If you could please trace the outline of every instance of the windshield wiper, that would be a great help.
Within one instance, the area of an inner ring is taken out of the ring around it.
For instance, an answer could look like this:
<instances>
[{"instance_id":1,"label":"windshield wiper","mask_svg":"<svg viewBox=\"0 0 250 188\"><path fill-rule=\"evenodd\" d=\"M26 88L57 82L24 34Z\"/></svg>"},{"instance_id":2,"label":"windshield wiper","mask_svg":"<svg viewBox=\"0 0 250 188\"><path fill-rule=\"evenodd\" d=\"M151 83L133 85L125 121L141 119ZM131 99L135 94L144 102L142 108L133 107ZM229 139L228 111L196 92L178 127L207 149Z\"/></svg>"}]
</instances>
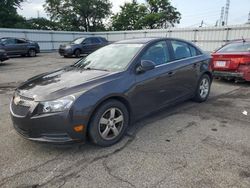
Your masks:
<instances>
[{"instance_id":1,"label":"windshield wiper","mask_svg":"<svg viewBox=\"0 0 250 188\"><path fill-rule=\"evenodd\" d=\"M108 71L110 70L97 68L89 67L84 67L84 69L89 70L97 70L104 71Z\"/></svg>"}]
</instances>

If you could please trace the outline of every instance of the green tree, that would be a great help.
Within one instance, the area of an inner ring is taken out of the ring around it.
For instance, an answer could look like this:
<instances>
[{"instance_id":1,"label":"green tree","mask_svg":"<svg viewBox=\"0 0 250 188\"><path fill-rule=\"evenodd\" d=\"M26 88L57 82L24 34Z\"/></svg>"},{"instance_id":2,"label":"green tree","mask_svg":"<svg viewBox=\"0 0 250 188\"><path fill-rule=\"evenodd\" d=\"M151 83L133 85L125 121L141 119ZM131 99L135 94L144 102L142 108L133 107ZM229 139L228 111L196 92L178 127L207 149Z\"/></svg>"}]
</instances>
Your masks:
<instances>
[{"instance_id":1,"label":"green tree","mask_svg":"<svg viewBox=\"0 0 250 188\"><path fill-rule=\"evenodd\" d=\"M59 24L49 20L45 18L32 18L26 21L26 28L28 29L45 30L60 30L62 29Z\"/></svg>"},{"instance_id":2,"label":"green tree","mask_svg":"<svg viewBox=\"0 0 250 188\"><path fill-rule=\"evenodd\" d=\"M143 18L146 16L147 12L147 7L143 4L139 4L134 0L133 1L132 3L126 3L122 6L120 7L121 9L122 10L118 13L112 16L112 26L113 30L136 30L143 29L144 25L144 23Z\"/></svg>"},{"instance_id":3,"label":"green tree","mask_svg":"<svg viewBox=\"0 0 250 188\"><path fill-rule=\"evenodd\" d=\"M25 0L1 0L0 3L0 27L7 28L22 28L23 24L25 23L25 19L17 13L17 8L20 7L20 3L21 3Z\"/></svg>"},{"instance_id":4,"label":"green tree","mask_svg":"<svg viewBox=\"0 0 250 188\"><path fill-rule=\"evenodd\" d=\"M59 23L64 30L73 30L94 31L103 30L104 28L103 20L108 17L111 13L110 8L111 10L112 4L107 0L47 0L44 6L46 11L48 12L51 17L52 21Z\"/></svg>"},{"instance_id":5,"label":"green tree","mask_svg":"<svg viewBox=\"0 0 250 188\"><path fill-rule=\"evenodd\" d=\"M144 18L144 22L145 22L148 28L152 29L161 28L169 26L169 25L174 26L175 23L179 23L180 19L181 19L181 15L177 10L176 8L172 6L169 0L146 0L149 12Z\"/></svg>"},{"instance_id":6,"label":"green tree","mask_svg":"<svg viewBox=\"0 0 250 188\"><path fill-rule=\"evenodd\" d=\"M123 30L146 29L155 29L167 27L170 25L172 26L176 23L179 23L181 16L181 14L177 11L175 7L172 6L169 0L146 0L146 4L140 4L135 0L133 0L132 3L126 3L122 6L121 7L121 11L113 16L112 16L111 20L112 24L112 29L115 30Z\"/></svg>"}]
</instances>

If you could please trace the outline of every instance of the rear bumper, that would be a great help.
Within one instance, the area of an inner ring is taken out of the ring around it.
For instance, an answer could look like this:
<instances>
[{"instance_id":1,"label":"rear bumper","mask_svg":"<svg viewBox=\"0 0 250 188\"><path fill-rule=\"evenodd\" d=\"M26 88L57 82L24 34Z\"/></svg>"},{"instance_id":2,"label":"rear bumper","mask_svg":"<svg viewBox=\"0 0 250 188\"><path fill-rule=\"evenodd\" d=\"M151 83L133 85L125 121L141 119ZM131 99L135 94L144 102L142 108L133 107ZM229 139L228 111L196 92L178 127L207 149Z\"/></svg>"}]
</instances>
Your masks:
<instances>
[{"instance_id":1,"label":"rear bumper","mask_svg":"<svg viewBox=\"0 0 250 188\"><path fill-rule=\"evenodd\" d=\"M214 76L216 77L220 77L233 78L242 79L248 81L250 81L250 64L246 64L248 65L240 65L237 70L231 71L214 70L213 73Z\"/></svg>"},{"instance_id":2,"label":"rear bumper","mask_svg":"<svg viewBox=\"0 0 250 188\"><path fill-rule=\"evenodd\" d=\"M243 78L244 77L244 73L240 72L235 72L221 71L213 71L213 76L218 77L224 77L239 78Z\"/></svg>"}]
</instances>

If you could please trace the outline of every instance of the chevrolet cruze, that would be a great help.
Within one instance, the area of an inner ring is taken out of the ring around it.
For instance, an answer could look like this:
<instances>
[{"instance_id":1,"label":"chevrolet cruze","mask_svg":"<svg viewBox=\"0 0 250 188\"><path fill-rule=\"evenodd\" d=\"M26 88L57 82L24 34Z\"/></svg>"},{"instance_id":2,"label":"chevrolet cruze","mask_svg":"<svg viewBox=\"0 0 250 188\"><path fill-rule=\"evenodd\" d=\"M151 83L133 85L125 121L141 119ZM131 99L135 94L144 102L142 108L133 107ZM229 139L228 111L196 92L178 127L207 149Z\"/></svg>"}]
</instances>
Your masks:
<instances>
[{"instance_id":1,"label":"chevrolet cruze","mask_svg":"<svg viewBox=\"0 0 250 188\"><path fill-rule=\"evenodd\" d=\"M95 144L102 146L109 146L119 141L124 134L128 126L132 124L135 120L155 111L181 101L192 99L198 102L206 101L209 95L212 78L210 67L211 57L193 44L183 40L168 38L144 38L140 39L134 39L116 42L102 48L73 64L64 68L36 76L28 80L19 86L16 90L10 104L10 111L14 127L18 133L30 140L36 141L58 143L63 143L83 141L89 139Z\"/></svg>"}]
</instances>

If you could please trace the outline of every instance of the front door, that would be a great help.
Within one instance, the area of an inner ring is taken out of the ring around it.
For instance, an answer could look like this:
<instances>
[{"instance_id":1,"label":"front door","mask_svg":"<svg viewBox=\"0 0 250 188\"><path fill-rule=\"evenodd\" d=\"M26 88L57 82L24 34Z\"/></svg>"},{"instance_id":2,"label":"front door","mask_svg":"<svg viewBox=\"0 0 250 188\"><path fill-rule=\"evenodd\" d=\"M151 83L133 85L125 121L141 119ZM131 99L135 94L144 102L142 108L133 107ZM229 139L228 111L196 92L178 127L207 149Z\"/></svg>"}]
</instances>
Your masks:
<instances>
[{"instance_id":1,"label":"front door","mask_svg":"<svg viewBox=\"0 0 250 188\"><path fill-rule=\"evenodd\" d=\"M171 58L167 42L166 41L162 41L153 44L144 52L140 59L138 63L142 60L149 60L154 62L156 66L155 69L136 75L136 82L131 99L134 111L136 116L141 116L151 112L161 107L174 100L178 94L175 89L176 85L175 72L174 73L175 68L173 65L169 67L169 63L171 63Z\"/></svg>"}]
</instances>

